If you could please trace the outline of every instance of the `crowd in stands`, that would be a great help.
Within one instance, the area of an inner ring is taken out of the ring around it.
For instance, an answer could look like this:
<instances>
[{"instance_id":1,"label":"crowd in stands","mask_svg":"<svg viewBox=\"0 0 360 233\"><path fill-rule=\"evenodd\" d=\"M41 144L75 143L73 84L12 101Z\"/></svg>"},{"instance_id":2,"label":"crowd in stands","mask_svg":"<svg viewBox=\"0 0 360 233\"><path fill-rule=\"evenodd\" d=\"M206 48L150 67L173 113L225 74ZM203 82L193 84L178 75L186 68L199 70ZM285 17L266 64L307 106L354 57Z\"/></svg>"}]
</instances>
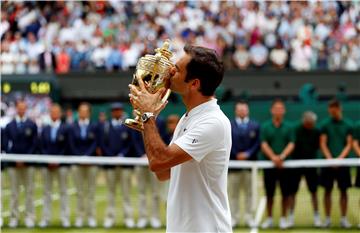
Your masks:
<instances>
[{"instance_id":1,"label":"crowd in stands","mask_svg":"<svg viewBox=\"0 0 360 233\"><path fill-rule=\"evenodd\" d=\"M360 69L360 3L356 1L265 1L258 2L246 1L193 1L143 2L111 1L33 1L29 2L9 1L1 3L1 74L15 74L47 72L66 73L73 71L83 71L104 70L109 71L126 70L135 66L140 57L151 52L167 38L171 38L175 61L183 53L182 48L187 43L192 43L215 49L222 56L227 69L238 69L242 70L266 68L275 69L289 69L298 71L321 70L337 70L356 71Z\"/></svg>"}]
</instances>

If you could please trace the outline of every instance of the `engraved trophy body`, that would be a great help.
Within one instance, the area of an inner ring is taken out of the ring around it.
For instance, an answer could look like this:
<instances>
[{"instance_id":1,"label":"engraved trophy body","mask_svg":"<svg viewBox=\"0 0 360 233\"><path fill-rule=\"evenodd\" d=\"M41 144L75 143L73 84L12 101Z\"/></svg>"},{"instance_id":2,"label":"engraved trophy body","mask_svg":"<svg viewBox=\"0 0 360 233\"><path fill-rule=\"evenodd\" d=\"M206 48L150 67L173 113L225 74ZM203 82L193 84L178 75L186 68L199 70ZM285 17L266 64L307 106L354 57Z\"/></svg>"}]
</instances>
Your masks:
<instances>
[{"instance_id":1,"label":"engraved trophy body","mask_svg":"<svg viewBox=\"0 0 360 233\"><path fill-rule=\"evenodd\" d=\"M133 77L132 84L138 87L137 77L142 79L147 86L147 90L151 93L155 93L163 87L167 87L170 70L174 65L169 61L173 53L169 50L170 40L166 40L161 48L155 49L156 54L152 55L148 54L140 58L137 64L135 73ZM139 131L143 131L143 124L140 118L142 114L139 110L135 109L134 110L135 119L129 119L131 118L125 120L125 125L131 128ZM161 101L166 101L171 93L169 88L163 97Z\"/></svg>"}]
</instances>

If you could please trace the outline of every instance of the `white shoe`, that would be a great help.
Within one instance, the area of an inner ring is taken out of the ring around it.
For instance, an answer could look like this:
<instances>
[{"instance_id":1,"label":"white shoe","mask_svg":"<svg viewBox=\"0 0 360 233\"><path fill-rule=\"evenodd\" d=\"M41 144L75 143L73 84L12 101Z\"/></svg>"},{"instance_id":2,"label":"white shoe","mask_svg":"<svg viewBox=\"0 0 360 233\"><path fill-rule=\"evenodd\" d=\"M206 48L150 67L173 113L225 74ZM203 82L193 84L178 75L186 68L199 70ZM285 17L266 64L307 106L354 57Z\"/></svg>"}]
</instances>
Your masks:
<instances>
[{"instance_id":1,"label":"white shoe","mask_svg":"<svg viewBox=\"0 0 360 233\"><path fill-rule=\"evenodd\" d=\"M161 227L161 223L159 219L157 218L151 218L150 223L151 227L155 229L157 229Z\"/></svg>"},{"instance_id":2,"label":"white shoe","mask_svg":"<svg viewBox=\"0 0 360 233\"><path fill-rule=\"evenodd\" d=\"M71 225L69 219L65 218L63 219L62 220L62 227L65 228L69 228Z\"/></svg>"},{"instance_id":3,"label":"white shoe","mask_svg":"<svg viewBox=\"0 0 360 233\"><path fill-rule=\"evenodd\" d=\"M141 228L142 229L146 227L148 222L147 223L147 219L145 218L140 218L137 223L137 228Z\"/></svg>"},{"instance_id":4,"label":"white shoe","mask_svg":"<svg viewBox=\"0 0 360 233\"><path fill-rule=\"evenodd\" d=\"M252 219L248 219L247 221L246 219L246 225L250 228L251 228L255 227L255 223Z\"/></svg>"},{"instance_id":5,"label":"white shoe","mask_svg":"<svg viewBox=\"0 0 360 233\"><path fill-rule=\"evenodd\" d=\"M28 228L33 228L35 225L34 221L30 218L26 217L28 218L25 218L25 226Z\"/></svg>"},{"instance_id":6,"label":"white shoe","mask_svg":"<svg viewBox=\"0 0 360 233\"><path fill-rule=\"evenodd\" d=\"M323 228L330 228L331 224L331 222L330 218L326 218L323 225Z\"/></svg>"},{"instance_id":7,"label":"white shoe","mask_svg":"<svg viewBox=\"0 0 360 233\"><path fill-rule=\"evenodd\" d=\"M281 217L280 219L279 226L280 229L286 229L290 226L288 226L288 222L287 222L285 217Z\"/></svg>"},{"instance_id":8,"label":"white shoe","mask_svg":"<svg viewBox=\"0 0 360 233\"><path fill-rule=\"evenodd\" d=\"M346 217L344 219L343 217L340 221L340 225L342 228L346 228L347 229L352 227L352 226L349 222Z\"/></svg>"},{"instance_id":9,"label":"white shoe","mask_svg":"<svg viewBox=\"0 0 360 233\"><path fill-rule=\"evenodd\" d=\"M134 228L135 227L135 223L133 219L131 218L126 218L124 221L126 229L127 228Z\"/></svg>"},{"instance_id":10,"label":"white shoe","mask_svg":"<svg viewBox=\"0 0 360 233\"><path fill-rule=\"evenodd\" d=\"M42 219L39 224L39 225L40 228L44 228L48 226L48 221L44 219Z\"/></svg>"},{"instance_id":11,"label":"white shoe","mask_svg":"<svg viewBox=\"0 0 360 233\"><path fill-rule=\"evenodd\" d=\"M294 215L292 214L291 213L288 217L287 223L287 227L290 228L294 226Z\"/></svg>"},{"instance_id":12,"label":"white shoe","mask_svg":"<svg viewBox=\"0 0 360 233\"><path fill-rule=\"evenodd\" d=\"M114 220L111 218L107 218L109 217L105 218L103 226L105 227L103 228L111 228L114 224Z\"/></svg>"},{"instance_id":13,"label":"white shoe","mask_svg":"<svg viewBox=\"0 0 360 233\"><path fill-rule=\"evenodd\" d=\"M359 222L358 227L360 230L360 224Z\"/></svg>"},{"instance_id":14,"label":"white shoe","mask_svg":"<svg viewBox=\"0 0 360 233\"><path fill-rule=\"evenodd\" d=\"M15 218L11 218L9 221L8 227L9 226L11 228L16 228L18 225L18 220Z\"/></svg>"},{"instance_id":15,"label":"white shoe","mask_svg":"<svg viewBox=\"0 0 360 233\"><path fill-rule=\"evenodd\" d=\"M272 228L273 228L273 222L272 218L268 218L262 223L261 228L265 229Z\"/></svg>"},{"instance_id":16,"label":"white shoe","mask_svg":"<svg viewBox=\"0 0 360 233\"><path fill-rule=\"evenodd\" d=\"M75 227L79 228L83 227L83 219L81 218L77 218L75 222Z\"/></svg>"},{"instance_id":17,"label":"white shoe","mask_svg":"<svg viewBox=\"0 0 360 233\"><path fill-rule=\"evenodd\" d=\"M322 226L321 219L319 215L315 215L314 218L314 226L318 228Z\"/></svg>"},{"instance_id":18,"label":"white shoe","mask_svg":"<svg viewBox=\"0 0 360 233\"><path fill-rule=\"evenodd\" d=\"M92 228L95 228L97 226L97 222L96 219L91 217L92 218L88 218L88 226Z\"/></svg>"}]
</instances>

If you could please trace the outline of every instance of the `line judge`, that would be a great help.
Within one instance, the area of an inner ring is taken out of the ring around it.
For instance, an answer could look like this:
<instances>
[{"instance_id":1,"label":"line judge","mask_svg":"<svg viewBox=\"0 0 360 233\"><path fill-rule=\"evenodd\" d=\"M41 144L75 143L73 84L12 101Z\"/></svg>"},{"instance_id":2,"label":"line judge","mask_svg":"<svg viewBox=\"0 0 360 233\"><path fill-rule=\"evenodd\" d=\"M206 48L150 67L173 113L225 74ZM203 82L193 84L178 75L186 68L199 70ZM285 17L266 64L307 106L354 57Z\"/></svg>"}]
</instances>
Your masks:
<instances>
[{"instance_id":1,"label":"line judge","mask_svg":"<svg viewBox=\"0 0 360 233\"><path fill-rule=\"evenodd\" d=\"M130 85L130 102L143 113L142 118L144 125L143 137L150 168L160 180L170 179L170 184L167 203L167 232L231 232L231 218L227 190L227 175L231 144L231 127L228 119L221 110L214 96L215 90L222 81L224 72L223 64L214 50L196 46L186 45L184 48L185 54L176 64L171 72L170 89L181 96L187 112L182 117L175 130L173 138L168 147L163 141L158 132L155 119L159 112L165 107L166 103L161 104L161 97L165 89L151 95L145 88L143 81L139 79L140 88Z\"/></svg>"}]
</instances>

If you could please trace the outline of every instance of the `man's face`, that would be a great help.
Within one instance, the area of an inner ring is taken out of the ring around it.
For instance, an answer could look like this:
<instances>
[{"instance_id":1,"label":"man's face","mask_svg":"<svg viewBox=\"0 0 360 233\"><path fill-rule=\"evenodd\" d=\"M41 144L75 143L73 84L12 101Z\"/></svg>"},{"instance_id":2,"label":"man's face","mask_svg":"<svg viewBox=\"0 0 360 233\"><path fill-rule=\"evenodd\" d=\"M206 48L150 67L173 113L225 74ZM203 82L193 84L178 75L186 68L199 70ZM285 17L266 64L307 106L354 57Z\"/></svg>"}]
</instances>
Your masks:
<instances>
[{"instance_id":1,"label":"man's face","mask_svg":"<svg viewBox=\"0 0 360 233\"><path fill-rule=\"evenodd\" d=\"M187 65L190 61L191 60L191 56L187 54L186 54L181 58L179 60L171 71L173 75L170 79L170 89L175 92L181 94L186 94L189 88L189 83L186 83L185 80L187 73Z\"/></svg>"},{"instance_id":2,"label":"man's face","mask_svg":"<svg viewBox=\"0 0 360 233\"><path fill-rule=\"evenodd\" d=\"M315 122L312 120L306 119L308 120L304 120L303 123L304 128L309 129L313 129L315 125Z\"/></svg>"},{"instance_id":3,"label":"man's face","mask_svg":"<svg viewBox=\"0 0 360 233\"><path fill-rule=\"evenodd\" d=\"M340 107L329 107L328 109L329 115L333 118L338 120L341 119L341 113L342 111Z\"/></svg>"},{"instance_id":4,"label":"man's face","mask_svg":"<svg viewBox=\"0 0 360 233\"><path fill-rule=\"evenodd\" d=\"M111 112L112 118L118 119L122 118L123 114L123 109L113 109Z\"/></svg>"},{"instance_id":5,"label":"man's face","mask_svg":"<svg viewBox=\"0 0 360 233\"><path fill-rule=\"evenodd\" d=\"M273 117L278 118L282 118L284 116L285 112L285 108L284 104L280 102L275 102L277 103L274 103L271 109L271 113Z\"/></svg>"},{"instance_id":6,"label":"man's face","mask_svg":"<svg viewBox=\"0 0 360 233\"><path fill-rule=\"evenodd\" d=\"M86 105L81 105L78 110L79 118L82 120L89 118L90 114L90 110L88 106Z\"/></svg>"},{"instance_id":7,"label":"man's face","mask_svg":"<svg viewBox=\"0 0 360 233\"><path fill-rule=\"evenodd\" d=\"M50 110L50 117L52 121L56 121L60 119L62 113L60 107L58 106L52 106Z\"/></svg>"},{"instance_id":8,"label":"man's face","mask_svg":"<svg viewBox=\"0 0 360 233\"><path fill-rule=\"evenodd\" d=\"M242 104L237 104L235 109L235 113L236 117L244 118L248 116L249 112L248 105L246 104L240 103Z\"/></svg>"},{"instance_id":9,"label":"man's face","mask_svg":"<svg viewBox=\"0 0 360 233\"><path fill-rule=\"evenodd\" d=\"M25 102L21 101L22 102L18 102L16 106L16 109L17 113L21 118L24 117L27 109L27 106Z\"/></svg>"}]
</instances>

